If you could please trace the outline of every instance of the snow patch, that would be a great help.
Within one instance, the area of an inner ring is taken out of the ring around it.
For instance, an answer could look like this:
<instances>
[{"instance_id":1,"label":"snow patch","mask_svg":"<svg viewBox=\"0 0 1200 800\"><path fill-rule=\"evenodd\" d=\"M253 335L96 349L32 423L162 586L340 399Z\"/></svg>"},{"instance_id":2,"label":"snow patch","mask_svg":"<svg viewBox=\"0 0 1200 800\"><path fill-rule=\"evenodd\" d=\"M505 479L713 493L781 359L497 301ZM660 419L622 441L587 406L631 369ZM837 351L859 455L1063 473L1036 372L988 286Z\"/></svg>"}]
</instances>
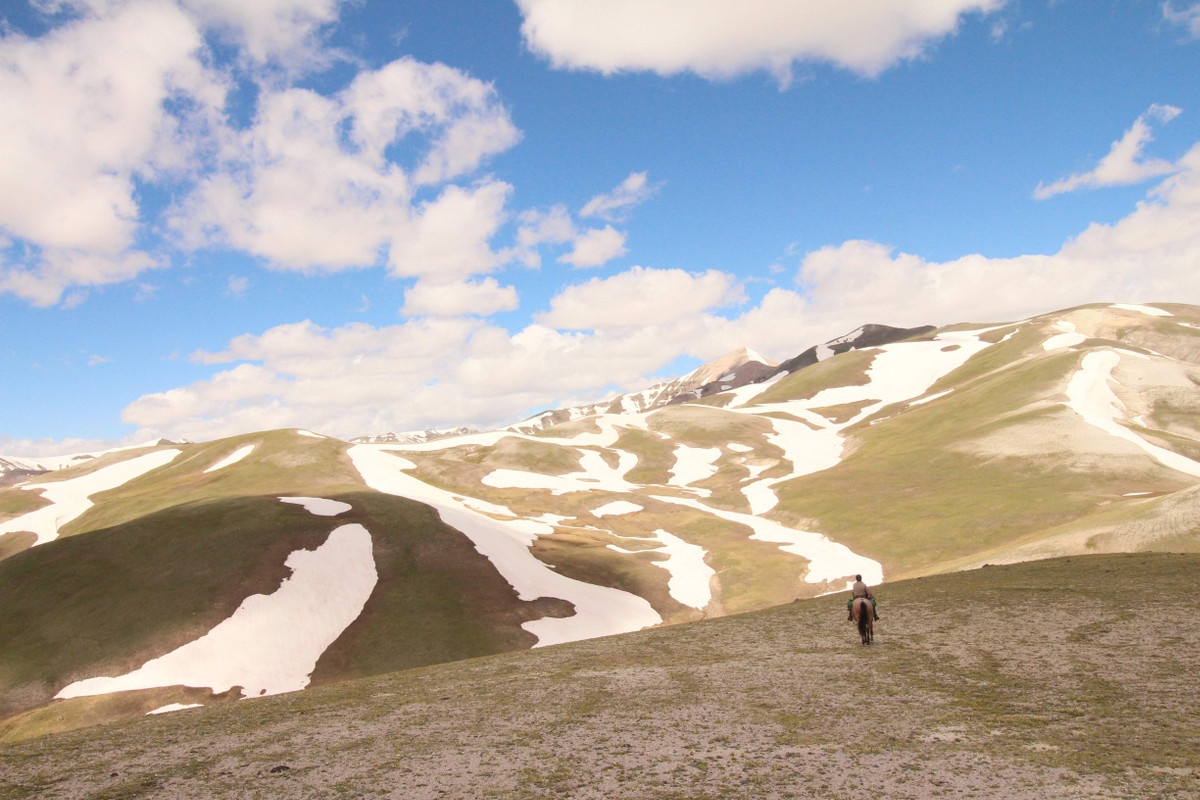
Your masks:
<instances>
[{"instance_id":1,"label":"snow patch","mask_svg":"<svg viewBox=\"0 0 1200 800\"><path fill-rule=\"evenodd\" d=\"M241 447L236 450L225 458L209 467L202 472L206 474L217 471L236 463L248 456L254 450L256 446L252 444Z\"/></svg>"},{"instance_id":2,"label":"snow patch","mask_svg":"<svg viewBox=\"0 0 1200 800\"><path fill-rule=\"evenodd\" d=\"M1149 306L1134 304L1112 304L1112 308L1136 312L1151 316L1162 317L1170 317L1175 315L1170 312Z\"/></svg>"},{"instance_id":3,"label":"snow patch","mask_svg":"<svg viewBox=\"0 0 1200 800\"><path fill-rule=\"evenodd\" d=\"M320 498L306 497L279 497L280 502L301 505L310 513L317 516L334 517L353 509L351 505L343 502Z\"/></svg>"},{"instance_id":4,"label":"snow patch","mask_svg":"<svg viewBox=\"0 0 1200 800\"><path fill-rule=\"evenodd\" d=\"M1079 368L1071 377L1067 389L1068 401L1066 405L1082 417L1084 421L1118 438L1134 444L1164 466L1200 478L1200 463L1167 449L1151 444L1118 421L1128 418L1119 399L1109 385L1113 371L1120 362L1120 354L1111 350L1101 350L1086 353Z\"/></svg>"},{"instance_id":5,"label":"snow patch","mask_svg":"<svg viewBox=\"0 0 1200 800\"><path fill-rule=\"evenodd\" d=\"M634 491L640 487L625 480L623 476L637 465L637 456L625 451L609 450L618 454L618 464L614 468L606 462L599 451L583 449L580 453L581 471L562 475L550 475L510 469L496 469L480 481L485 485L496 488L545 489L555 495L600 490L619 493Z\"/></svg>"},{"instance_id":6,"label":"snow patch","mask_svg":"<svg viewBox=\"0 0 1200 800\"><path fill-rule=\"evenodd\" d=\"M1075 332L1066 332L1051 337L1043 342L1042 346L1044 351L1050 351L1056 349L1068 348L1083 343L1088 337L1083 334Z\"/></svg>"},{"instance_id":7,"label":"snow patch","mask_svg":"<svg viewBox=\"0 0 1200 800\"><path fill-rule=\"evenodd\" d=\"M643 507L634 503L626 501L614 501L591 510L591 513L597 517L612 516L619 516L628 514L643 510Z\"/></svg>"},{"instance_id":8,"label":"snow patch","mask_svg":"<svg viewBox=\"0 0 1200 800\"><path fill-rule=\"evenodd\" d=\"M883 571L880 563L855 553L845 546L832 541L822 534L792 529L775 522L755 516L709 507L697 501L686 498L658 496L657 500L693 508L748 527L755 532L749 538L784 545L779 549L806 558L810 562L805 581L812 584L826 583L861 573L868 584L877 584L883 581Z\"/></svg>"},{"instance_id":9,"label":"snow patch","mask_svg":"<svg viewBox=\"0 0 1200 800\"><path fill-rule=\"evenodd\" d=\"M648 550L632 551L609 544L609 549L626 554L645 552L665 554L665 559L651 562L656 566L669 572L668 591L674 600L701 611L712 601L711 580L716 573L705 561L707 552L704 548L687 542L662 529L657 529L654 538L662 547Z\"/></svg>"},{"instance_id":10,"label":"snow patch","mask_svg":"<svg viewBox=\"0 0 1200 800\"><path fill-rule=\"evenodd\" d=\"M915 407L929 403L953 393L953 390L951 389L921 398L913 401L908 404L909 407Z\"/></svg>"},{"instance_id":11,"label":"snow patch","mask_svg":"<svg viewBox=\"0 0 1200 800\"><path fill-rule=\"evenodd\" d=\"M695 448L684 445L677 445L675 449L676 462L670 471L669 484L686 487L710 477L717 472L716 462L722 454L721 448Z\"/></svg>"},{"instance_id":12,"label":"snow patch","mask_svg":"<svg viewBox=\"0 0 1200 800\"><path fill-rule=\"evenodd\" d=\"M920 398L939 380L991 345L979 339L982 334L998 328L990 327L973 331L945 332L929 341L895 343L878 348L865 374L869 381L864 385L829 387L809 399L746 407L755 395L748 392L739 394L740 405L728 410L759 415L778 410L798 418L800 422L769 417L774 433L767 436L768 441L784 451L784 456L792 465L791 475L743 486L742 490L757 515L775 506L772 486L787 480L825 470L840 463L844 446L842 431L889 405ZM835 424L811 409L851 404L864 404L855 416Z\"/></svg>"},{"instance_id":13,"label":"snow patch","mask_svg":"<svg viewBox=\"0 0 1200 800\"><path fill-rule=\"evenodd\" d=\"M377 581L370 533L358 523L337 527L317 550L293 550L284 564L293 571L273 594L247 597L233 614L200 638L119 677L96 677L72 683L55 695L60 699L176 685L210 689L218 695L238 685L244 697L276 694L303 689L324 650L359 616Z\"/></svg>"},{"instance_id":14,"label":"snow patch","mask_svg":"<svg viewBox=\"0 0 1200 800\"><path fill-rule=\"evenodd\" d=\"M0 524L0 535L18 531L31 531L37 536L36 546L58 539L60 529L86 512L93 505L90 496L117 488L151 471L169 463L183 451L176 449L159 450L99 469L87 474L66 480L31 483L21 486L25 491L42 490L42 495L50 504Z\"/></svg>"},{"instance_id":15,"label":"snow patch","mask_svg":"<svg viewBox=\"0 0 1200 800\"><path fill-rule=\"evenodd\" d=\"M194 708L202 707L202 704L186 704L172 703L147 712L146 716L155 715Z\"/></svg>"},{"instance_id":16,"label":"snow patch","mask_svg":"<svg viewBox=\"0 0 1200 800\"><path fill-rule=\"evenodd\" d=\"M575 615L564 618L548 617L523 623L522 627L538 638L537 647L632 631L662 623L662 619L646 600L636 595L608 587L598 586L561 575L533 556L529 549L538 536L554 532L551 526L533 519L499 520L473 510L458 496L424 483L403 470L416 468L411 462L369 445L356 445L348 450L351 460L367 485L374 490L412 499L433 507L445 523L465 534L516 591L520 599L530 601L542 597L558 598L574 604Z\"/></svg>"}]
</instances>

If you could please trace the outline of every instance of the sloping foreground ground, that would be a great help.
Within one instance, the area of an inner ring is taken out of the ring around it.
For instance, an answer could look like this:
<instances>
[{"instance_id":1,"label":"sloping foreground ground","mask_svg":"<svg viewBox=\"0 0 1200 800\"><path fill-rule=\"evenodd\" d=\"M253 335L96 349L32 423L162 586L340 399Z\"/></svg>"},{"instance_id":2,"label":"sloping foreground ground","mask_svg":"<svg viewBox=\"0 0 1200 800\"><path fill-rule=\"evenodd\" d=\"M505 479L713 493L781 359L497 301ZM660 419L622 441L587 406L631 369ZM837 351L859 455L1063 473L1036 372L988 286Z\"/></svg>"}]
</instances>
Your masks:
<instances>
[{"instance_id":1,"label":"sloping foreground ground","mask_svg":"<svg viewBox=\"0 0 1200 800\"><path fill-rule=\"evenodd\" d=\"M1194 689L1200 601L1194 594L1200 555L1143 554L1081 557L995 567L883 586L876 645L864 648L844 616L843 597L826 597L750 614L436 666L295 693L163 715L132 723L76 731L0 748L0 797L7 798L632 798L1085 798L1200 798L1200 702Z\"/></svg>"}]
</instances>

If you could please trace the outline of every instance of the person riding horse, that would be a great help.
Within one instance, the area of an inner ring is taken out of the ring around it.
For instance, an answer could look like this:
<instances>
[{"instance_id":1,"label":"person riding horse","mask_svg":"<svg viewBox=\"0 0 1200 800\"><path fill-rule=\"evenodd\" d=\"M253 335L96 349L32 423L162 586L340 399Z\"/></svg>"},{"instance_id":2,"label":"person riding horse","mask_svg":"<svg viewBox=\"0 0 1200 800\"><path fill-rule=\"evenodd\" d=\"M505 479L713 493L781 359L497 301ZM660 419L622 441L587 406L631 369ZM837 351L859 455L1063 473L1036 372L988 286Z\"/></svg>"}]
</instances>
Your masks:
<instances>
[{"instance_id":1,"label":"person riding horse","mask_svg":"<svg viewBox=\"0 0 1200 800\"><path fill-rule=\"evenodd\" d=\"M876 600L873 594L867 585L863 582L861 574L855 576L855 581L851 587L851 597L847 602L848 616L848 620L853 621L853 604L856 599L865 598L871 602L873 617L876 621L880 619L876 609Z\"/></svg>"}]
</instances>

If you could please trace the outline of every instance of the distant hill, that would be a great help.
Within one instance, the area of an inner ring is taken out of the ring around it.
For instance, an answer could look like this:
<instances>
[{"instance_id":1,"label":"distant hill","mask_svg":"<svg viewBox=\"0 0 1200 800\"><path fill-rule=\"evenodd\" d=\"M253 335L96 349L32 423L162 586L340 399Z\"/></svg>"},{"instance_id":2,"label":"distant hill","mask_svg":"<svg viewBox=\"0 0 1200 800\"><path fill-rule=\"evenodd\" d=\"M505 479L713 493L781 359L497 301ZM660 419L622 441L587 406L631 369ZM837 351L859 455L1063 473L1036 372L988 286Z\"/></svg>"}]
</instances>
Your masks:
<instances>
[{"instance_id":1,"label":"distant hill","mask_svg":"<svg viewBox=\"0 0 1200 800\"><path fill-rule=\"evenodd\" d=\"M607 402L602 410L567 410L502 430L406 442L349 443L302 430L263 431L211 442L159 444L102 454L0 490L0 714L14 737L45 708L66 728L169 708L275 694L417 667L752 611L842 590L857 572L873 585L997 564L1087 553L1200 552L1200 307L1160 303L1153 306L1090 305L1014 322L911 329L869 326L793 360L790 373L744 350L655 390Z\"/></svg>"}]
</instances>

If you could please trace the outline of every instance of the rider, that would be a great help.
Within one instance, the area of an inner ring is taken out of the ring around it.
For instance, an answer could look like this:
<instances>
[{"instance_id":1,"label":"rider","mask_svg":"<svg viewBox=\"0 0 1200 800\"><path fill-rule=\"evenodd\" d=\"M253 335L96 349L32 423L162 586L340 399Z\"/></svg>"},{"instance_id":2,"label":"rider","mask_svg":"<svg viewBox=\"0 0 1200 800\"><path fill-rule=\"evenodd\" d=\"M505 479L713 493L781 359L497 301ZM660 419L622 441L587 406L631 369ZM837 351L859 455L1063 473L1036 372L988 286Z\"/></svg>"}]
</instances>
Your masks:
<instances>
[{"instance_id":1,"label":"rider","mask_svg":"<svg viewBox=\"0 0 1200 800\"><path fill-rule=\"evenodd\" d=\"M848 620L853 620L853 606L854 600L861 598L869 599L871 603L874 620L879 620L879 616L876 609L876 599L868 586L863 582L861 574L855 575L855 581L851 587L851 597L847 600Z\"/></svg>"}]
</instances>

